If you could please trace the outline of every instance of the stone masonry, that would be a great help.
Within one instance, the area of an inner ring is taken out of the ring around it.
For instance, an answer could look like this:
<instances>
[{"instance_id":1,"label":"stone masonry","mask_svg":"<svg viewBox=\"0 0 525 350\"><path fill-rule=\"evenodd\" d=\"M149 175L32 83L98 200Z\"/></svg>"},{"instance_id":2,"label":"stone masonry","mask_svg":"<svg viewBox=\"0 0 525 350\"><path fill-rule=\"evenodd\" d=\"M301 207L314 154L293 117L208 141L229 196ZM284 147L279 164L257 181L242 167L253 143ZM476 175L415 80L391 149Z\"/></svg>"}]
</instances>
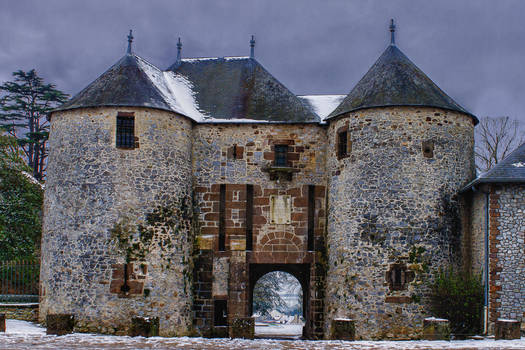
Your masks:
<instances>
[{"instance_id":1,"label":"stone masonry","mask_svg":"<svg viewBox=\"0 0 525 350\"><path fill-rule=\"evenodd\" d=\"M158 316L160 320L160 334L165 336L187 334L191 326L191 249L193 242L185 215L191 215L191 120L168 112L136 108L93 108L56 113L51 120L49 164L47 174L42 249L40 319L45 320L47 314L75 314L76 330L106 333L127 333L133 316ZM119 149L115 147L115 120L119 112L133 113L135 118L136 149ZM128 280L124 284L124 273Z\"/></svg>"},{"instance_id":2,"label":"stone masonry","mask_svg":"<svg viewBox=\"0 0 525 350\"><path fill-rule=\"evenodd\" d=\"M326 311L328 320L338 317L355 319L357 338L414 338L420 336L420 326L428 312L426 299L428 283L437 270L459 260L460 220L456 193L474 176L473 151L473 123L469 117L458 113L432 108L399 107L369 109L344 115L330 124L328 131L328 149L334 149L338 130L347 129L352 147L348 157L340 159L331 151L327 159L329 208L327 233L328 262ZM422 145L428 142L433 145L433 155L426 158ZM397 286L391 282L396 268L400 280Z\"/></svg>"},{"instance_id":3,"label":"stone masonry","mask_svg":"<svg viewBox=\"0 0 525 350\"><path fill-rule=\"evenodd\" d=\"M490 189L489 216L490 220L489 247L490 257L489 274L490 287L489 296L489 318L491 328L498 318L512 319L522 322L525 316L525 262L523 258L525 254L525 186L507 184L498 186L493 184Z\"/></svg>"}]
</instances>

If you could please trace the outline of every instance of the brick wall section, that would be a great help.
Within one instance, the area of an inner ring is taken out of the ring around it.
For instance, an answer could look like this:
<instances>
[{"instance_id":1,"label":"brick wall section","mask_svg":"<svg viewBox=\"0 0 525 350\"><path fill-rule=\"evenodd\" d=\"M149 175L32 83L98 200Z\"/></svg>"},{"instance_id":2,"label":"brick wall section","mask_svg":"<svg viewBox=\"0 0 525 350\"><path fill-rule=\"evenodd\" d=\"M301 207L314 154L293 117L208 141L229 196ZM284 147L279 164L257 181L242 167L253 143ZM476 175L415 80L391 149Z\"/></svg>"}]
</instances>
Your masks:
<instances>
[{"instance_id":1,"label":"brick wall section","mask_svg":"<svg viewBox=\"0 0 525 350\"><path fill-rule=\"evenodd\" d=\"M504 185L492 185L490 191L489 214L490 220L489 249L490 264L489 269L490 274L489 278L490 282L489 288L490 292L489 307L491 327L492 329L497 318L509 318L524 321L525 312L525 185L517 185L508 184Z\"/></svg>"},{"instance_id":2,"label":"brick wall section","mask_svg":"<svg viewBox=\"0 0 525 350\"><path fill-rule=\"evenodd\" d=\"M198 243L201 250L209 250L214 262L212 298L222 299L227 298L229 319L249 316L250 264L309 264L310 274L309 290L311 303L308 319L312 324L312 337L323 338L321 324L323 307L321 286L324 281L323 269L315 269L320 260L317 253L307 252L308 224L308 187L314 184L315 198L313 229L316 250L324 251L326 185L324 177L325 157L325 129L317 125L281 125L271 124L249 125L195 125L193 146L195 193L200 230L198 237ZM274 148L276 144L288 144L288 166L296 169L290 180L272 180L266 169L274 163ZM287 224L271 224L271 195L291 196L291 222ZM253 185L252 251L246 251L246 184ZM225 184L224 226L226 243L224 252L218 251L220 207L220 184ZM202 325L211 325L213 320L198 321ZM198 328L198 333L207 334L205 328ZM203 300L198 300L200 309Z\"/></svg>"}]
</instances>

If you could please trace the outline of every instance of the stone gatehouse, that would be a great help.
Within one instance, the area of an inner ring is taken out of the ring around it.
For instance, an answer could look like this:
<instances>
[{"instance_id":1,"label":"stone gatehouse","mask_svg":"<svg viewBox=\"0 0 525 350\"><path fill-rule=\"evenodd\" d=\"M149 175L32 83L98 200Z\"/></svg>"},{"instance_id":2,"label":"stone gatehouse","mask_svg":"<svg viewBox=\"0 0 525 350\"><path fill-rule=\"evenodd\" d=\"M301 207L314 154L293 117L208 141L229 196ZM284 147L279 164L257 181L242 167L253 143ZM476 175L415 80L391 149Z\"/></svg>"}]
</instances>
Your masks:
<instances>
[{"instance_id":1,"label":"stone gatehouse","mask_svg":"<svg viewBox=\"0 0 525 350\"><path fill-rule=\"evenodd\" d=\"M429 315L428 283L439 268L462 263L462 221L459 191L474 178L473 131L478 119L444 93L392 43L348 95L296 96L275 78L254 57L254 39L250 57L182 58L180 42L176 61L163 71L131 52L131 35L126 55L71 100L50 114L49 160L46 186L42 255L40 315L63 313L75 315L76 330L118 334L127 333L132 316L159 317L161 336L200 335L211 336L239 335L237 325L251 325L253 286L266 273L279 270L295 275L303 287L304 335L312 339L330 338L332 321L337 318L355 319L357 338L419 338L423 319Z\"/></svg>"}]
</instances>

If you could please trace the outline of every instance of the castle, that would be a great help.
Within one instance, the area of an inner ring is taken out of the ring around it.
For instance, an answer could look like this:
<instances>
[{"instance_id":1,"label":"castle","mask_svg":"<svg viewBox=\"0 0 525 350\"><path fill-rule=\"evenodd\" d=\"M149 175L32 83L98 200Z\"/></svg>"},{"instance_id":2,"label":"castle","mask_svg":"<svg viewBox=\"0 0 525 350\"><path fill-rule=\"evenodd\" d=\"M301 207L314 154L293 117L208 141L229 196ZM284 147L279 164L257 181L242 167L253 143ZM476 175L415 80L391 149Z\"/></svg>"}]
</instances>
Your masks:
<instances>
[{"instance_id":1,"label":"castle","mask_svg":"<svg viewBox=\"0 0 525 350\"><path fill-rule=\"evenodd\" d=\"M114 334L127 333L133 316L158 317L160 335L236 336L253 332L252 303L254 285L262 275L277 270L292 273L303 288L304 336L313 339L331 338L333 320L350 318L355 320L357 338L418 338L424 318L430 316L427 283L442 267L466 265L479 272L484 266L464 261L483 261L481 216L471 220L472 186L466 187L475 177L473 132L478 119L451 99L395 46L393 24L390 45L348 95L295 96L255 59L253 37L250 57L182 59L179 40L177 60L166 70L161 70L132 52L131 32L126 55L67 103L52 112L43 225L40 316L43 321L48 314L73 314L77 330Z\"/></svg>"}]
</instances>

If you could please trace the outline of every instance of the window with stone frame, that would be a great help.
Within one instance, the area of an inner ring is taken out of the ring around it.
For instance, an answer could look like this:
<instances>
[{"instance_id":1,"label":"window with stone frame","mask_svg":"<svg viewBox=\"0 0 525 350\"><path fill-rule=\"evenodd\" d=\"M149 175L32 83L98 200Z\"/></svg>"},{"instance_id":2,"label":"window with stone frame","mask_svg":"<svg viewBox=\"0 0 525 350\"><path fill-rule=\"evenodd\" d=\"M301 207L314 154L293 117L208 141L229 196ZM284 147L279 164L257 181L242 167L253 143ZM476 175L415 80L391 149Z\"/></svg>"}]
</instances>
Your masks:
<instances>
[{"instance_id":1,"label":"window with stone frame","mask_svg":"<svg viewBox=\"0 0 525 350\"><path fill-rule=\"evenodd\" d=\"M351 151L351 146L350 135L348 130L348 126L345 125L337 130L336 146L337 158L340 159L347 157L348 157Z\"/></svg>"},{"instance_id":2,"label":"window with stone frame","mask_svg":"<svg viewBox=\"0 0 525 350\"><path fill-rule=\"evenodd\" d=\"M288 145L279 144L275 144L277 145L274 145L274 155L275 153L274 162L274 166L281 167L287 167L288 165Z\"/></svg>"},{"instance_id":3,"label":"window with stone frame","mask_svg":"<svg viewBox=\"0 0 525 350\"><path fill-rule=\"evenodd\" d=\"M132 149L136 148L135 127L135 119L133 113L127 113L119 112L117 116L116 125L116 147L123 149Z\"/></svg>"},{"instance_id":4,"label":"window with stone frame","mask_svg":"<svg viewBox=\"0 0 525 350\"><path fill-rule=\"evenodd\" d=\"M390 291L397 291L406 290L408 283L412 282L415 276L413 271L408 270L406 265L401 263L395 263L397 264L392 264L386 274L386 279L389 285Z\"/></svg>"}]
</instances>

